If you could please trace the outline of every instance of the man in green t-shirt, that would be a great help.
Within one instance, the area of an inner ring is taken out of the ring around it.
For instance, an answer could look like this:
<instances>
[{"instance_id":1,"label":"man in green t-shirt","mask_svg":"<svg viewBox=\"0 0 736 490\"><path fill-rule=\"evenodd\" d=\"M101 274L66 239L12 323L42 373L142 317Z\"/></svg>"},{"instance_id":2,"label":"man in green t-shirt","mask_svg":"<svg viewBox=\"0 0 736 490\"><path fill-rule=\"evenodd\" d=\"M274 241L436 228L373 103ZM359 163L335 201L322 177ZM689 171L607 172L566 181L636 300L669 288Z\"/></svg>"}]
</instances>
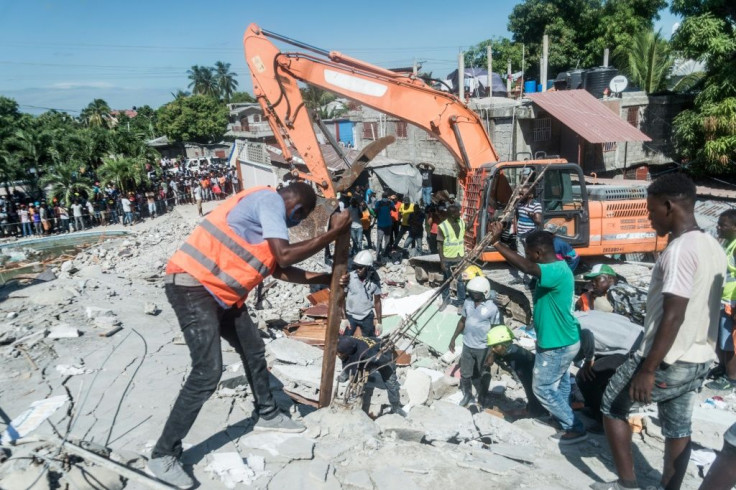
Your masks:
<instances>
[{"instance_id":1,"label":"man in green t-shirt","mask_svg":"<svg viewBox=\"0 0 736 490\"><path fill-rule=\"evenodd\" d=\"M573 314L574 280L572 273L566 263L557 259L554 247L554 235L545 231L534 231L527 235L525 241L526 257L521 256L499 241L504 227L499 221L490 225L492 244L510 265L524 273L536 277L538 281L533 295L534 309L533 316L537 342L533 379L533 391L540 402L559 423L563 431L552 438L562 444L571 444L583 441L588 436L581 421L574 413L568 401L571 389L569 370L572 361L580 349L580 326Z\"/></svg>"}]
</instances>

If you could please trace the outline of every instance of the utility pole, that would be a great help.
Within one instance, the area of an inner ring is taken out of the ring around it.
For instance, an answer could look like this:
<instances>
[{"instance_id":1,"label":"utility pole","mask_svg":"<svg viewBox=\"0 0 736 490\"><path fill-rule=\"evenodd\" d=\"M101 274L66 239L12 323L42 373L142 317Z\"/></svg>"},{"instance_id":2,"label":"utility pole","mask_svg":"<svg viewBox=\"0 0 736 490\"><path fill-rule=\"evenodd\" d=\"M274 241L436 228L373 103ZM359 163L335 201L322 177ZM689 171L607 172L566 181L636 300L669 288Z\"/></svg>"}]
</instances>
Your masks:
<instances>
[{"instance_id":1,"label":"utility pole","mask_svg":"<svg viewBox=\"0 0 736 490\"><path fill-rule=\"evenodd\" d=\"M520 84L519 89L520 87L519 95L520 93L520 98L522 97L524 92L525 72L525 46L526 45L522 44L522 58L521 75Z\"/></svg>"},{"instance_id":2,"label":"utility pole","mask_svg":"<svg viewBox=\"0 0 736 490\"><path fill-rule=\"evenodd\" d=\"M548 35L545 34L543 37L543 52L541 62L541 67L540 73L542 88L542 92L546 92L547 88L548 70L548 53L549 47L548 40Z\"/></svg>"},{"instance_id":3,"label":"utility pole","mask_svg":"<svg viewBox=\"0 0 736 490\"><path fill-rule=\"evenodd\" d=\"M464 82L464 54L461 50L458 55L458 97L463 103L465 99Z\"/></svg>"},{"instance_id":4,"label":"utility pole","mask_svg":"<svg viewBox=\"0 0 736 490\"><path fill-rule=\"evenodd\" d=\"M511 86L512 68L511 61L509 58L507 65L507 77L506 84L507 94L511 92Z\"/></svg>"},{"instance_id":5,"label":"utility pole","mask_svg":"<svg viewBox=\"0 0 736 490\"><path fill-rule=\"evenodd\" d=\"M493 77L493 62L492 47L490 42L487 47L487 51L488 73L488 93L489 97L492 97Z\"/></svg>"},{"instance_id":6,"label":"utility pole","mask_svg":"<svg viewBox=\"0 0 736 490\"><path fill-rule=\"evenodd\" d=\"M608 67L609 65L609 48L605 48L604 50L603 59L603 67Z\"/></svg>"}]
</instances>

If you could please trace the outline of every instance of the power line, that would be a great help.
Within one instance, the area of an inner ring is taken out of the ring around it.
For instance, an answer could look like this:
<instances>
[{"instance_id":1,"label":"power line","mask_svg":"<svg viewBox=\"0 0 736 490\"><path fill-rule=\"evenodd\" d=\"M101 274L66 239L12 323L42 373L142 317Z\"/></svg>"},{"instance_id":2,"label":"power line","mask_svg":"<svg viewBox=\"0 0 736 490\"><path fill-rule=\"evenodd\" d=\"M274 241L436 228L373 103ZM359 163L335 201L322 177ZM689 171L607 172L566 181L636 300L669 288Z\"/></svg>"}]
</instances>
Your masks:
<instances>
[{"instance_id":1,"label":"power line","mask_svg":"<svg viewBox=\"0 0 736 490\"><path fill-rule=\"evenodd\" d=\"M19 107L24 107L36 109L51 110L62 112L77 112L81 113L81 111L79 110L52 108L39 106L24 104L19 104L18 103Z\"/></svg>"}]
</instances>

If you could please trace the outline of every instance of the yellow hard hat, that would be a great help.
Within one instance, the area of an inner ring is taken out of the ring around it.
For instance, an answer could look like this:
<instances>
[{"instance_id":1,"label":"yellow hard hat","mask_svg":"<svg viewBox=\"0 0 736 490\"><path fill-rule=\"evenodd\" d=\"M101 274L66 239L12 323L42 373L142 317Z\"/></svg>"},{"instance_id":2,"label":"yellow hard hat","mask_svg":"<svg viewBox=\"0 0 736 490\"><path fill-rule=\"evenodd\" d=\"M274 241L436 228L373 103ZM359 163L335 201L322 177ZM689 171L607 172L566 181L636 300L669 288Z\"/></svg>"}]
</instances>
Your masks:
<instances>
[{"instance_id":1,"label":"yellow hard hat","mask_svg":"<svg viewBox=\"0 0 736 490\"><path fill-rule=\"evenodd\" d=\"M462 276L463 281L469 281L476 277L484 277L482 270L478 266L474 265L470 265L463 271Z\"/></svg>"},{"instance_id":2,"label":"yellow hard hat","mask_svg":"<svg viewBox=\"0 0 736 490\"><path fill-rule=\"evenodd\" d=\"M514 337L513 333L510 328L505 325L499 325L490 329L487 335L487 345L490 347L500 344L508 342L513 341Z\"/></svg>"}]
</instances>

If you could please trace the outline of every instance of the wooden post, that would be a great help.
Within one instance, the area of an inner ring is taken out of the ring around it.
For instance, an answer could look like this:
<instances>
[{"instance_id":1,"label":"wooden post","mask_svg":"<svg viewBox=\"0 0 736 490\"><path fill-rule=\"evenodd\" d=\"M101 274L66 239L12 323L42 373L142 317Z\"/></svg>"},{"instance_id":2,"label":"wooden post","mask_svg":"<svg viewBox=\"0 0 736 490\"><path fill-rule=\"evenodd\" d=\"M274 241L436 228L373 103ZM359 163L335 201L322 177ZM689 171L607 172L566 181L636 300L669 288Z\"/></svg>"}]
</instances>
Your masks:
<instances>
[{"instance_id":1,"label":"wooden post","mask_svg":"<svg viewBox=\"0 0 736 490\"><path fill-rule=\"evenodd\" d=\"M344 289L339 283L341 276L347 273L350 237L347 232L337 237L334 247L332 277L330 287L331 292L328 307L328 317L323 358L319 400L319 409L329 406L331 402L337 349L337 342L342 314L342 307L345 297Z\"/></svg>"},{"instance_id":2,"label":"wooden post","mask_svg":"<svg viewBox=\"0 0 736 490\"><path fill-rule=\"evenodd\" d=\"M330 285L331 290L328 306L328 316L323 357L319 399L319 409L329 406L331 402L340 322L342 318L342 309L345 298L345 294L339 280L347 271L350 241L350 234L346 232L336 238L333 259L332 279ZM334 186L335 192L345 192L356 180L371 160L389 145L395 141L395 136L391 135L379 138L364 147L349 169ZM338 203L333 199L329 199L328 205L334 210Z\"/></svg>"}]
</instances>

